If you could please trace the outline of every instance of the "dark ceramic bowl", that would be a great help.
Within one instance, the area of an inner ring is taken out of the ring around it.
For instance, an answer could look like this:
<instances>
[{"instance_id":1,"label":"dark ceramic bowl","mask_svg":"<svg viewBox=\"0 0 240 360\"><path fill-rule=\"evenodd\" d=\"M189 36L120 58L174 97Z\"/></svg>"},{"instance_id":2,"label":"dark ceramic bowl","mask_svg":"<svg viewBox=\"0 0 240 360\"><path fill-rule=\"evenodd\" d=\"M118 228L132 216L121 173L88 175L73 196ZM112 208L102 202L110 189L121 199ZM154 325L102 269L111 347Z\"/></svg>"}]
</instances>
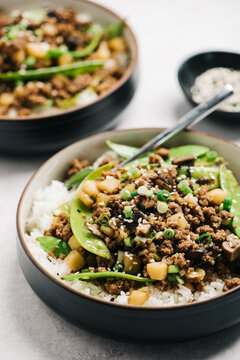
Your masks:
<instances>
[{"instance_id":1,"label":"dark ceramic bowl","mask_svg":"<svg viewBox=\"0 0 240 360\"><path fill-rule=\"evenodd\" d=\"M117 124L118 116L129 103L133 96L136 89L137 81L137 45L135 37L129 26L125 27L124 34L130 50L130 63L123 77L112 87L95 101L86 106L80 107L79 106L50 115L38 115L14 118L7 116L0 116L0 153L31 154L48 153L56 151L73 142L94 133L113 128ZM120 17L111 11L97 4L84 0L55 0L54 3L54 8L61 7L72 8L92 15L94 19L105 25L120 21ZM42 6L40 0L25 0L21 2L17 0L12 0L1 5L1 8L7 12L11 12L15 9L30 9ZM44 2L44 6L52 7L53 3L49 0Z\"/></svg>"},{"instance_id":2,"label":"dark ceramic bowl","mask_svg":"<svg viewBox=\"0 0 240 360\"><path fill-rule=\"evenodd\" d=\"M26 220L29 216L34 195L39 188L47 186L53 179L63 179L66 170L74 157L84 158L88 157L90 161L94 160L106 150L105 140L109 139L116 142L123 143L139 147L159 133L161 129L134 129L102 133L80 141L68 147L49 159L33 176L27 185L20 200L17 213L17 227L18 235L17 248L20 265L28 283L40 298L54 310L72 322L80 326L107 336L130 341L153 342L173 342L196 338L219 331L238 323L240 319L240 287L236 288L222 295L212 299L187 305L166 307L148 308L116 304L82 294L49 274L36 260L31 254L24 236ZM201 144L212 148L225 158L236 175L240 180L240 170L239 166L240 148L219 138L197 132L185 132L168 144L174 146L182 144Z\"/></svg>"},{"instance_id":3,"label":"dark ceramic bowl","mask_svg":"<svg viewBox=\"0 0 240 360\"><path fill-rule=\"evenodd\" d=\"M210 51L197 54L185 60L181 65L178 71L178 80L181 88L185 96L191 105L195 106L198 105L192 98L191 90L190 90L194 83L197 76L209 69L217 67L223 67L230 68L236 70L240 70L240 54L236 53L219 51ZM209 116L213 119L221 120L240 121L240 112L229 112L217 110Z\"/></svg>"}]
</instances>

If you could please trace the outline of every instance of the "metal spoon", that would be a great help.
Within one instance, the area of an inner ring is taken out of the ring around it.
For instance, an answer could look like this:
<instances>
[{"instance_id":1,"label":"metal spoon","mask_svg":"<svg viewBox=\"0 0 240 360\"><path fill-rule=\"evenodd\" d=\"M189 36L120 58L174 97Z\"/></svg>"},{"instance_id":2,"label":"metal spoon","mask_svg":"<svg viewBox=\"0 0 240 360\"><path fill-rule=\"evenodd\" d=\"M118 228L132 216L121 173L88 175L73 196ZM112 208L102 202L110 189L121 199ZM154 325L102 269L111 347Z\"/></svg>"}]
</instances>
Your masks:
<instances>
[{"instance_id":1,"label":"metal spoon","mask_svg":"<svg viewBox=\"0 0 240 360\"><path fill-rule=\"evenodd\" d=\"M158 135L148 142L132 156L120 164L123 166L137 158L153 148L153 147L158 146L164 143L180 133L183 130L191 127L196 124L208 115L218 108L221 103L227 98L233 94L233 90L231 85L227 84L222 90L205 102L197 106L181 118L177 123L177 124L172 127L167 129Z\"/></svg>"}]
</instances>

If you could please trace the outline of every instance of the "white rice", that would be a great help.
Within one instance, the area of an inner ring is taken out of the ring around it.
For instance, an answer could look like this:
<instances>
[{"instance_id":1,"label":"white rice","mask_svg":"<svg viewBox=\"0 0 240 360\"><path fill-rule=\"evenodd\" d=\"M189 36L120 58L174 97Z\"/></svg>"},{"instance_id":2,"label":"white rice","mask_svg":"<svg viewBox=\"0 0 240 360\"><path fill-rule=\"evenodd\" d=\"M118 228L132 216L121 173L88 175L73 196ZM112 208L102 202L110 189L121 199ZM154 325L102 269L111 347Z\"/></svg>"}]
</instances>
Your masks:
<instances>
[{"instance_id":1,"label":"white rice","mask_svg":"<svg viewBox=\"0 0 240 360\"><path fill-rule=\"evenodd\" d=\"M51 274L57 278L70 274L70 270L66 263L60 259L56 260L48 256L46 252L41 248L39 242L35 240L39 236L43 235L44 230L50 227L53 217L53 211L64 203L72 199L74 195L74 191L68 191L62 182L53 180L50 185L43 189L39 189L34 198L31 215L26 224L26 239L30 251L37 261ZM152 285L147 285L151 292L150 299L143 305L153 307L162 306L166 306L187 304L197 300L200 301L220 295L223 291L224 281L219 279L205 286L205 292L198 292L192 293L186 286L178 284L178 289L161 292ZM70 284L72 288L82 293L109 301L113 296L103 291L101 287L97 286L90 282L77 280L73 281L61 281ZM128 300L128 295L122 291L121 294L115 298L114 302L120 304L127 304Z\"/></svg>"}]
</instances>

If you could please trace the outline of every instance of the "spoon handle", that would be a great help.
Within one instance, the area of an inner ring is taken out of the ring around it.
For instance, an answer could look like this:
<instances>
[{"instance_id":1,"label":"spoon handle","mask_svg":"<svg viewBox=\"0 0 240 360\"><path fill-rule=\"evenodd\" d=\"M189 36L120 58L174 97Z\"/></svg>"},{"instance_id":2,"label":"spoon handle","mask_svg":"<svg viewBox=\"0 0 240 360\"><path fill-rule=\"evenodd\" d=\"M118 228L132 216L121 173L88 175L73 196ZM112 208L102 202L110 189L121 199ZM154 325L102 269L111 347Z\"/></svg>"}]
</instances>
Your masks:
<instances>
[{"instance_id":1,"label":"spoon handle","mask_svg":"<svg viewBox=\"0 0 240 360\"><path fill-rule=\"evenodd\" d=\"M137 152L132 156L120 164L123 166L139 157L154 147L162 144L169 140L178 134L183 130L191 127L196 124L200 121L219 107L220 103L233 94L233 90L231 85L227 84L222 90L205 102L197 106L190 111L181 118L178 121L174 126L167 129L152 139L148 142Z\"/></svg>"}]
</instances>

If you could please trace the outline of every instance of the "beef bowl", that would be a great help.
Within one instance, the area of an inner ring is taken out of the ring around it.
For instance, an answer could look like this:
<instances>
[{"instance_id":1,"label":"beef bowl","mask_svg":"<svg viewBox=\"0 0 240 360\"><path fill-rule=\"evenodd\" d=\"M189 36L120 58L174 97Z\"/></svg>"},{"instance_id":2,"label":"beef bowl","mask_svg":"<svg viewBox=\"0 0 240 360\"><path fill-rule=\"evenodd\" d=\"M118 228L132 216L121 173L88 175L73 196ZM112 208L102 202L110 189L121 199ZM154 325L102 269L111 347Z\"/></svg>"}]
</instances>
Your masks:
<instances>
[{"instance_id":1,"label":"beef bowl","mask_svg":"<svg viewBox=\"0 0 240 360\"><path fill-rule=\"evenodd\" d=\"M240 298L239 259L239 205L240 191L236 179L240 178L238 162L240 148L224 140L202 133L191 131L183 133L160 149L141 158L125 168L115 167L118 160L132 154L140 146L159 133L160 129L134 129L101 133L79 141L62 150L44 163L27 184L19 203L17 214L17 226L18 236L17 247L19 262L26 279L37 295L54 310L79 326L107 336L134 341L154 342L181 341L205 336L232 326L240 321L239 302Z\"/></svg>"},{"instance_id":2,"label":"beef bowl","mask_svg":"<svg viewBox=\"0 0 240 360\"><path fill-rule=\"evenodd\" d=\"M131 29L124 20L110 10L92 2L81 0L57 0L54 4L54 9L51 2L45 2L43 6L38 0L26 0L22 2L14 1L2 5L0 15L0 64L0 153L35 154L51 152L58 150L71 143L91 134L112 128L117 124L118 116L130 102L136 89L137 73L137 45L135 37Z\"/></svg>"}]
</instances>

